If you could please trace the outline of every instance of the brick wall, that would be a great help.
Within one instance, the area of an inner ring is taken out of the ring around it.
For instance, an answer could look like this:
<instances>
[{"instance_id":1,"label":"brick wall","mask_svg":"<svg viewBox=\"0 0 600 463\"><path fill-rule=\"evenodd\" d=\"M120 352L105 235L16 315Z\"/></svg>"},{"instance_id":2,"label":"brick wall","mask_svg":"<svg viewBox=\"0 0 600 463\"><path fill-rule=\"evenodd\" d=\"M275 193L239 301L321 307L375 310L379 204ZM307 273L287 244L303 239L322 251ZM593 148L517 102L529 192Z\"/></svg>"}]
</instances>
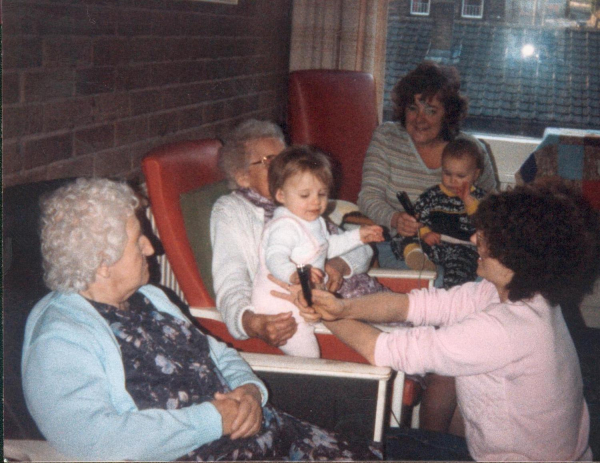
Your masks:
<instances>
[{"instance_id":1,"label":"brick wall","mask_svg":"<svg viewBox=\"0 0 600 463\"><path fill-rule=\"evenodd\" d=\"M153 147L176 140L220 136L241 120L252 117L284 122L285 112L291 19L291 0L240 0L238 5L217 4L187 0L5 0L2 5L3 73L3 185L7 186L39 180L86 175L107 176L132 179L141 179L140 158Z\"/></svg>"}]
</instances>

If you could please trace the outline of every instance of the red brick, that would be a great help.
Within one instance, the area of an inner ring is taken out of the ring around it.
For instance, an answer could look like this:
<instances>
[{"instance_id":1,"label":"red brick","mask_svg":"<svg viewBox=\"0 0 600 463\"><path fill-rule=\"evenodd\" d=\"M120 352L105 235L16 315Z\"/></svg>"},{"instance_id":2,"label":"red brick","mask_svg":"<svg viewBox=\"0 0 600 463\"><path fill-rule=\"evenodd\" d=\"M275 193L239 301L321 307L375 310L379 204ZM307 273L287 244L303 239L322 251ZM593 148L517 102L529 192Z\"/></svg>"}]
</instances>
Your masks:
<instances>
[{"instance_id":1,"label":"red brick","mask_svg":"<svg viewBox=\"0 0 600 463\"><path fill-rule=\"evenodd\" d=\"M83 69L76 71L76 91L78 95L87 95L111 92L115 91L115 69L112 67L91 67L93 68Z\"/></svg>"},{"instance_id":2,"label":"red brick","mask_svg":"<svg viewBox=\"0 0 600 463\"><path fill-rule=\"evenodd\" d=\"M131 149L128 147L111 150L94 155L94 164L93 171L95 176L102 177L115 177L131 170Z\"/></svg>"},{"instance_id":3,"label":"red brick","mask_svg":"<svg viewBox=\"0 0 600 463\"><path fill-rule=\"evenodd\" d=\"M225 105L222 101L217 103L209 104L203 106L203 114L205 123L215 122L224 118L225 114Z\"/></svg>"},{"instance_id":4,"label":"red brick","mask_svg":"<svg viewBox=\"0 0 600 463\"><path fill-rule=\"evenodd\" d=\"M128 41L123 38L102 38L94 41L93 46L93 64L96 66L114 66L126 64L130 61L130 50Z\"/></svg>"},{"instance_id":5,"label":"red brick","mask_svg":"<svg viewBox=\"0 0 600 463\"><path fill-rule=\"evenodd\" d=\"M41 166L47 165L53 162L71 157L72 153L72 138L69 133L64 135L52 136L26 141L23 145L23 149L24 169L30 169Z\"/></svg>"},{"instance_id":6,"label":"red brick","mask_svg":"<svg viewBox=\"0 0 600 463\"><path fill-rule=\"evenodd\" d=\"M37 23L31 19L30 9L25 6L20 2L3 2L1 11L2 17L2 34L4 37L22 35L34 35L38 34Z\"/></svg>"},{"instance_id":7,"label":"red brick","mask_svg":"<svg viewBox=\"0 0 600 463\"><path fill-rule=\"evenodd\" d=\"M30 6L30 20L37 24L39 34L44 35L68 35L73 33L73 19L74 9L66 5L56 4L38 4Z\"/></svg>"},{"instance_id":8,"label":"red brick","mask_svg":"<svg viewBox=\"0 0 600 463\"><path fill-rule=\"evenodd\" d=\"M175 61L189 60L193 57L195 52L197 39L192 37L178 37L170 38L168 37L164 39L165 51L163 58L164 60Z\"/></svg>"},{"instance_id":9,"label":"red brick","mask_svg":"<svg viewBox=\"0 0 600 463\"><path fill-rule=\"evenodd\" d=\"M98 95L93 97L92 112L95 121L99 122L118 119L130 116L129 95L125 91L120 93L110 93Z\"/></svg>"},{"instance_id":10,"label":"red brick","mask_svg":"<svg viewBox=\"0 0 600 463\"><path fill-rule=\"evenodd\" d=\"M138 38L136 37L131 39L130 46L131 54L130 52L130 57L133 62L152 62L165 60L165 56L171 48L169 43L162 43L153 37L144 37Z\"/></svg>"},{"instance_id":11,"label":"red brick","mask_svg":"<svg viewBox=\"0 0 600 463\"><path fill-rule=\"evenodd\" d=\"M118 16L117 23L117 34L123 36L148 35L152 35L154 16L152 11L139 9L120 8L117 12Z\"/></svg>"},{"instance_id":12,"label":"red brick","mask_svg":"<svg viewBox=\"0 0 600 463\"><path fill-rule=\"evenodd\" d=\"M159 115L151 116L149 122L149 133L151 137L160 136L164 136L171 133L176 132L178 128L178 118L176 112L171 112L165 113Z\"/></svg>"},{"instance_id":13,"label":"red brick","mask_svg":"<svg viewBox=\"0 0 600 463\"><path fill-rule=\"evenodd\" d=\"M45 104L43 112L43 127L45 132L50 132L62 129L71 129L79 125L88 124L93 121L92 110L93 100L90 98L81 98L77 99L72 99Z\"/></svg>"},{"instance_id":14,"label":"red brick","mask_svg":"<svg viewBox=\"0 0 600 463\"><path fill-rule=\"evenodd\" d=\"M116 145L119 146L138 142L147 139L149 135L148 127L149 125L147 117L138 117L138 118L120 121L116 123L116 135L115 133L116 141Z\"/></svg>"},{"instance_id":15,"label":"red brick","mask_svg":"<svg viewBox=\"0 0 600 463\"><path fill-rule=\"evenodd\" d=\"M113 35L116 33L118 12L119 7L114 8L114 2L108 2L103 6L92 6L87 2L75 2L79 4L77 8L71 8L70 12L72 19L72 29L70 33L74 35L90 36L92 37Z\"/></svg>"},{"instance_id":16,"label":"red brick","mask_svg":"<svg viewBox=\"0 0 600 463\"><path fill-rule=\"evenodd\" d=\"M2 179L3 183L3 188L21 184L31 183L46 180L47 178L47 166L43 166L35 169L8 175L3 175Z\"/></svg>"},{"instance_id":17,"label":"red brick","mask_svg":"<svg viewBox=\"0 0 600 463\"><path fill-rule=\"evenodd\" d=\"M161 110L163 107L163 92L155 90L148 91L139 91L134 93L130 92L130 99L132 115L137 115L155 112Z\"/></svg>"},{"instance_id":18,"label":"red brick","mask_svg":"<svg viewBox=\"0 0 600 463\"><path fill-rule=\"evenodd\" d=\"M23 167L23 163L19 151L19 147L18 142L15 141L11 142L3 142L2 147L2 175L10 174L21 171Z\"/></svg>"},{"instance_id":19,"label":"red brick","mask_svg":"<svg viewBox=\"0 0 600 463\"><path fill-rule=\"evenodd\" d=\"M177 107L187 106L195 102L191 100L190 86L177 86L179 87L170 88L162 92L164 109L167 109Z\"/></svg>"},{"instance_id":20,"label":"red brick","mask_svg":"<svg viewBox=\"0 0 600 463\"><path fill-rule=\"evenodd\" d=\"M200 126L207 121L205 120L204 115L203 107L197 106L192 108L184 110L179 113L179 129L183 130L194 127Z\"/></svg>"},{"instance_id":21,"label":"red brick","mask_svg":"<svg viewBox=\"0 0 600 463\"><path fill-rule=\"evenodd\" d=\"M3 138L8 139L15 137L19 137L42 132L43 128L43 113L41 105L29 105L27 106L5 106L3 109Z\"/></svg>"},{"instance_id":22,"label":"red brick","mask_svg":"<svg viewBox=\"0 0 600 463\"><path fill-rule=\"evenodd\" d=\"M73 177L88 177L93 175L93 155L88 155L57 162L54 163L48 166L47 175L48 179L66 178Z\"/></svg>"},{"instance_id":23,"label":"red brick","mask_svg":"<svg viewBox=\"0 0 600 463\"><path fill-rule=\"evenodd\" d=\"M224 109L225 118L231 118L236 116L240 114L248 113L259 109L259 100L258 95L252 95L254 96L249 96L238 98L232 100L228 100L225 104Z\"/></svg>"},{"instance_id":24,"label":"red brick","mask_svg":"<svg viewBox=\"0 0 600 463\"><path fill-rule=\"evenodd\" d=\"M19 102L20 98L20 81L19 74L15 72L2 72L2 104L5 105Z\"/></svg>"},{"instance_id":25,"label":"red brick","mask_svg":"<svg viewBox=\"0 0 600 463\"><path fill-rule=\"evenodd\" d=\"M22 68L29 68L40 67L42 64L41 38L37 37L13 37L4 35L2 41L2 68L8 70Z\"/></svg>"},{"instance_id":26,"label":"red brick","mask_svg":"<svg viewBox=\"0 0 600 463\"><path fill-rule=\"evenodd\" d=\"M97 152L110 148L114 146L114 124L105 124L105 125L93 127L76 131L73 137L74 153L77 156Z\"/></svg>"},{"instance_id":27,"label":"red brick","mask_svg":"<svg viewBox=\"0 0 600 463\"><path fill-rule=\"evenodd\" d=\"M92 56L91 40L86 37L58 37L50 36L43 39L43 60L45 68L58 67L63 67L88 66L91 64Z\"/></svg>"},{"instance_id":28,"label":"red brick","mask_svg":"<svg viewBox=\"0 0 600 463\"><path fill-rule=\"evenodd\" d=\"M132 90L148 88L151 85L152 69L151 65L138 65L134 66L122 66L116 69L116 90Z\"/></svg>"},{"instance_id":29,"label":"red brick","mask_svg":"<svg viewBox=\"0 0 600 463\"><path fill-rule=\"evenodd\" d=\"M44 101L55 98L64 98L72 95L74 87L74 77L72 69L62 69L58 70L32 71L24 73L24 98L25 102Z\"/></svg>"},{"instance_id":30,"label":"red brick","mask_svg":"<svg viewBox=\"0 0 600 463\"><path fill-rule=\"evenodd\" d=\"M207 67L207 79L213 80L222 79L242 75L253 73L248 69L248 65L254 68L254 65L240 58L227 58L210 61Z\"/></svg>"},{"instance_id":31,"label":"red brick","mask_svg":"<svg viewBox=\"0 0 600 463\"><path fill-rule=\"evenodd\" d=\"M202 81L207 79L210 72L210 66L207 66L205 62L195 61L190 61L183 63L180 78L180 82L185 83Z\"/></svg>"},{"instance_id":32,"label":"red brick","mask_svg":"<svg viewBox=\"0 0 600 463\"><path fill-rule=\"evenodd\" d=\"M184 67L184 64L180 62L168 62L152 65L151 80L150 85L154 87L159 86L170 86L179 83L181 74Z\"/></svg>"}]
</instances>

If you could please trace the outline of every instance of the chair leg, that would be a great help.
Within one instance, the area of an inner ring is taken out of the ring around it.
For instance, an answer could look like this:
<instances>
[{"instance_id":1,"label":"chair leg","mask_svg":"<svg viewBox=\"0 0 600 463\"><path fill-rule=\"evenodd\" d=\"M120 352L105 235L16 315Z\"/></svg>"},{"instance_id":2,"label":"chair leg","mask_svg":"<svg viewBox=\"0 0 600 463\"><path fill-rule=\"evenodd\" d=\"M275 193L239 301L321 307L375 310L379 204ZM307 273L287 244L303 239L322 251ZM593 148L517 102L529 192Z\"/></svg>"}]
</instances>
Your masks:
<instances>
[{"instance_id":1,"label":"chair leg","mask_svg":"<svg viewBox=\"0 0 600 463\"><path fill-rule=\"evenodd\" d=\"M416 429L420 428L419 427L419 422L420 406L420 402L414 406L412 410L411 423L411 428Z\"/></svg>"},{"instance_id":2,"label":"chair leg","mask_svg":"<svg viewBox=\"0 0 600 463\"><path fill-rule=\"evenodd\" d=\"M399 427L402 420L402 413L403 397L404 389L405 373L398 371L393 381L393 386L391 408L390 427Z\"/></svg>"},{"instance_id":3,"label":"chair leg","mask_svg":"<svg viewBox=\"0 0 600 463\"><path fill-rule=\"evenodd\" d=\"M374 428L374 442L381 442L383 433L384 417L386 404L387 388L387 380L382 379L378 383L378 389L376 407L376 412Z\"/></svg>"}]
</instances>

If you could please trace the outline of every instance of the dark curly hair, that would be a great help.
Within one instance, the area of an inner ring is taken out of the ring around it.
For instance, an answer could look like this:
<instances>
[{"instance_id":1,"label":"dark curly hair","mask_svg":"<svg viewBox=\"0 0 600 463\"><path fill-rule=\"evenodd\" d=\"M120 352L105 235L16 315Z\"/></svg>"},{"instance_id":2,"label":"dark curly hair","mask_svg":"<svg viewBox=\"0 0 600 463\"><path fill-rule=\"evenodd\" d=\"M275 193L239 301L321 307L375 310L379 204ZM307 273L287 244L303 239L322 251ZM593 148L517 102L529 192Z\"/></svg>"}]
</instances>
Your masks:
<instances>
[{"instance_id":1,"label":"dark curly hair","mask_svg":"<svg viewBox=\"0 0 600 463\"><path fill-rule=\"evenodd\" d=\"M513 271L514 275L507 287L509 300L514 301L531 298L538 292L553 305L579 304L586 293L590 292L600 272L600 216L580 193L563 182L552 181L534 185L518 186L511 190L491 195L482 201L473 219L473 225L482 233L489 254L503 265Z\"/></svg>"},{"instance_id":2,"label":"dark curly hair","mask_svg":"<svg viewBox=\"0 0 600 463\"><path fill-rule=\"evenodd\" d=\"M439 65L433 62L424 61L395 84L391 96L394 112L393 119L401 122L404 128L406 119L405 115L407 106L413 104L415 95L420 94L426 100L437 96L443 105L445 112L445 116L441 134L444 140L451 141L458 135L460 128L460 122L466 117L468 108L468 99L460 93L460 77L455 67Z\"/></svg>"},{"instance_id":3,"label":"dark curly hair","mask_svg":"<svg viewBox=\"0 0 600 463\"><path fill-rule=\"evenodd\" d=\"M326 155L317 149L308 146L300 145L285 148L269 165L268 179L269 189L272 198L275 198L278 190L283 188L284 184L288 179L297 174L306 172L310 172L318 178L326 187L330 192L333 185L333 178L330 161Z\"/></svg>"}]
</instances>

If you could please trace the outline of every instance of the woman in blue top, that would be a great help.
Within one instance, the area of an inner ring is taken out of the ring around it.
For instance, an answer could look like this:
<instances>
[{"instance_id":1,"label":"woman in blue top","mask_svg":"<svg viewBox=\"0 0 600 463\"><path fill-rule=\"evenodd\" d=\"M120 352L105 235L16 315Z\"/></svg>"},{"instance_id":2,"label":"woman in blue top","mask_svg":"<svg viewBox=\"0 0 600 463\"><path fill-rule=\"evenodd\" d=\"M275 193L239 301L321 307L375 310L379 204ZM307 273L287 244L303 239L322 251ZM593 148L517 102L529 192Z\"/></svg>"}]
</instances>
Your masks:
<instances>
[{"instance_id":1,"label":"woman in blue top","mask_svg":"<svg viewBox=\"0 0 600 463\"><path fill-rule=\"evenodd\" d=\"M69 457L88 460L196 460L277 459L284 460L341 459L371 459L375 456L364 446L352 445L321 429L267 406L267 389L236 351L197 330L159 288L147 284L149 277L147 259L154 251L136 216L139 202L134 192L126 184L103 179L79 179L57 191L43 203L41 238L45 281L52 291L35 306L27 322L22 363L24 392L29 410L41 431L51 444Z\"/></svg>"}]
</instances>

